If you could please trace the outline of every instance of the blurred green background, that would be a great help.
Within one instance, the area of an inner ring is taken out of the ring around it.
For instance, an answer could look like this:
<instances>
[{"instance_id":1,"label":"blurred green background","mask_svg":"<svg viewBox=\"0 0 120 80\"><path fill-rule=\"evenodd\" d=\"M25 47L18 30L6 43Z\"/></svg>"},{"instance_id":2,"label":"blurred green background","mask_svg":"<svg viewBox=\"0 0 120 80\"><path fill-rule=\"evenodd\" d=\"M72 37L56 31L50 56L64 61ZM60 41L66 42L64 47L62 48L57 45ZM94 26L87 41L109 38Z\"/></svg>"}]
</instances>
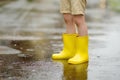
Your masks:
<instances>
[{"instance_id":1,"label":"blurred green background","mask_svg":"<svg viewBox=\"0 0 120 80\"><path fill-rule=\"evenodd\" d=\"M110 8L113 10L120 12L120 0L108 0L110 5Z\"/></svg>"}]
</instances>

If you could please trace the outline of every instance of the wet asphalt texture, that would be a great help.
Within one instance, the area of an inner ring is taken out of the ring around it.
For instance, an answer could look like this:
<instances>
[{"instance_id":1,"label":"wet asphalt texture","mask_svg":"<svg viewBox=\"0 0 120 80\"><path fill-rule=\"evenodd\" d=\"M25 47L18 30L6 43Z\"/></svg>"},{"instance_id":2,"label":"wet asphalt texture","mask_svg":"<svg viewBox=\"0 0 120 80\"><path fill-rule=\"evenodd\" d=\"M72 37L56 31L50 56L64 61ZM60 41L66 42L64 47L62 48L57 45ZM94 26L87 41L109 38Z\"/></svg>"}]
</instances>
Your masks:
<instances>
[{"instance_id":1,"label":"wet asphalt texture","mask_svg":"<svg viewBox=\"0 0 120 80\"><path fill-rule=\"evenodd\" d=\"M89 3L88 1L88 7L86 10L86 21L88 26L90 39L89 42L89 56L90 58L88 63L85 63L77 65L72 65L68 64L66 60L52 60L50 56L54 53L60 52L62 49L63 44L62 43L62 39L61 34L66 31L65 30L65 26L64 22L63 17L59 12L59 0L33 0L35 1L29 0L14 0L14 1L7 3L3 4L0 8L0 80L119 80L120 70L120 51L119 47L120 43L119 44L120 38L120 23L119 18L120 20L120 15L117 13L112 11L107 8L103 8L96 6L101 3L93 2L95 3ZM110 5L105 5L108 6Z\"/></svg>"}]
</instances>

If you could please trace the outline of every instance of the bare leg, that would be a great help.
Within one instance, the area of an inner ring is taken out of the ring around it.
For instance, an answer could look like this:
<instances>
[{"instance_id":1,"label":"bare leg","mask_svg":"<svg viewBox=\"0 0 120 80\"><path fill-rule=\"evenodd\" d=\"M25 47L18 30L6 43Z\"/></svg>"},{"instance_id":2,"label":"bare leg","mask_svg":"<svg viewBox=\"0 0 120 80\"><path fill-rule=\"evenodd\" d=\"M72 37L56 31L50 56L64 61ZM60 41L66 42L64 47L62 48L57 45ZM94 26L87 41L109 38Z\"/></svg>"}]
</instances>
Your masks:
<instances>
[{"instance_id":1,"label":"bare leg","mask_svg":"<svg viewBox=\"0 0 120 80\"><path fill-rule=\"evenodd\" d=\"M88 31L85 21L85 16L81 15L74 15L73 20L74 18L74 21L78 28L78 32L79 36L84 36L88 35Z\"/></svg>"},{"instance_id":2,"label":"bare leg","mask_svg":"<svg viewBox=\"0 0 120 80\"><path fill-rule=\"evenodd\" d=\"M89 61L88 50L88 37L89 39L87 27L85 23L85 17L82 15L76 15L75 17L74 15L74 20L78 28L79 37L76 38L76 51L75 56L74 56L68 60L68 63L73 64L78 64L83 63Z\"/></svg>"},{"instance_id":3,"label":"bare leg","mask_svg":"<svg viewBox=\"0 0 120 80\"><path fill-rule=\"evenodd\" d=\"M68 34L72 34L76 33L75 23L74 22L73 17L70 13L66 13L64 14L63 14L66 25L66 33Z\"/></svg>"},{"instance_id":4,"label":"bare leg","mask_svg":"<svg viewBox=\"0 0 120 80\"><path fill-rule=\"evenodd\" d=\"M63 50L58 54L53 54L52 57L54 59L68 59L74 56L76 46L75 48L76 45L75 44L77 34L74 33L76 33L75 24L73 18L73 16L72 15L67 13L68 14L63 14L66 25L66 33L68 34L64 34L62 35L63 41L63 45L64 43Z\"/></svg>"}]
</instances>

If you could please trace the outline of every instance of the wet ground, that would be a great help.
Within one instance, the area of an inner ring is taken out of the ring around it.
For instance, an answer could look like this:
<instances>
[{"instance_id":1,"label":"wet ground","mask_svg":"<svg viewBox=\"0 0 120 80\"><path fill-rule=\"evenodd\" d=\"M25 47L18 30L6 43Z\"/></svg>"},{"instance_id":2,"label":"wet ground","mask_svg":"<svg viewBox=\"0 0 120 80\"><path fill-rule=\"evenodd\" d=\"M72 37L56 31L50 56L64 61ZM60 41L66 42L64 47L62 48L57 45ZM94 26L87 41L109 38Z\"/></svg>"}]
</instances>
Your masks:
<instances>
[{"instance_id":1,"label":"wet ground","mask_svg":"<svg viewBox=\"0 0 120 80\"><path fill-rule=\"evenodd\" d=\"M17 0L6 4L0 7L0 80L108 80L119 80L120 70L120 52L119 48L120 42L119 44L120 38L120 26L119 28L120 23L119 21L120 15L105 8L97 8L99 7L94 8L92 7L87 9L86 14L87 20L86 18L89 31L90 38L89 51L90 59L89 63L86 63L78 65L70 65L66 63L68 62L64 60L58 61L53 61L51 58L52 53L58 52L62 49L63 43L62 45L61 35L65 30L65 26L63 21L62 16L59 12L59 0L34 0L36 1L28 0L29 1L21 0Z\"/></svg>"}]
</instances>

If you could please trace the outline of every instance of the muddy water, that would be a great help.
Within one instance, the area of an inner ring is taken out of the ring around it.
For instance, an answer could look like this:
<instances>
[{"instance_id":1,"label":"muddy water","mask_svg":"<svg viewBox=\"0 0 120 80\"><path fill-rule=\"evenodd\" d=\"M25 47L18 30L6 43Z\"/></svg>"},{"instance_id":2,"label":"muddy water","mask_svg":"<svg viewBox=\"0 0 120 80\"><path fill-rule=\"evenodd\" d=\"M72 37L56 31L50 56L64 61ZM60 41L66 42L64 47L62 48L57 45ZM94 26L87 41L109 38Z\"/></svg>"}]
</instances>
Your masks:
<instances>
[{"instance_id":1,"label":"muddy water","mask_svg":"<svg viewBox=\"0 0 120 80\"><path fill-rule=\"evenodd\" d=\"M104 8L98 8L100 7L92 8L88 8L86 13L87 19L86 18L89 31L90 38L89 51L90 59L89 63L86 63L78 65L69 65L66 60L62 60L56 61L51 59L52 52L53 53L59 52L62 48L63 44L62 45L61 35L65 30L65 26L61 15L59 12L59 0L37 0L33 1L17 0L5 5L1 7L0 8L0 80L107 80L105 79L114 80L118 80L119 78L120 72L119 66L120 68L120 56L119 43L118 43L120 39L118 36L120 36L119 19L120 18L119 14L109 11ZM98 3L93 3L96 4L100 4ZM89 4L89 6L91 5L93 4Z\"/></svg>"}]
</instances>

